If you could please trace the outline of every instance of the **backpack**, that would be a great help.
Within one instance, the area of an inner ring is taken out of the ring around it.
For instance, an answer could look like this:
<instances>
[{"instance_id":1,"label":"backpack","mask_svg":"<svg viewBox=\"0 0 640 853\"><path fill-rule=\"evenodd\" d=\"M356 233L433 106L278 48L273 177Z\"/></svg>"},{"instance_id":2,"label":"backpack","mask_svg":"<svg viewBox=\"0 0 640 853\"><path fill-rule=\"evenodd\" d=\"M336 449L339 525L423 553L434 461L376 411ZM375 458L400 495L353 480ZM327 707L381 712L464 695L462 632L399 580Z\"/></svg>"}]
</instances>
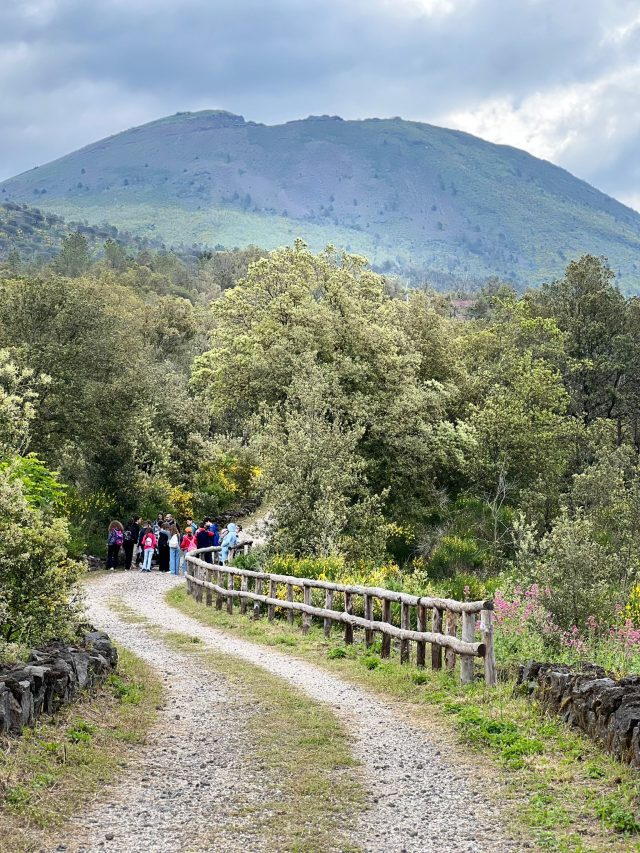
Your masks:
<instances>
[{"instance_id":1,"label":"backpack","mask_svg":"<svg viewBox=\"0 0 640 853\"><path fill-rule=\"evenodd\" d=\"M123 541L123 532L115 528L109 532L108 541L108 545L122 545Z\"/></svg>"}]
</instances>

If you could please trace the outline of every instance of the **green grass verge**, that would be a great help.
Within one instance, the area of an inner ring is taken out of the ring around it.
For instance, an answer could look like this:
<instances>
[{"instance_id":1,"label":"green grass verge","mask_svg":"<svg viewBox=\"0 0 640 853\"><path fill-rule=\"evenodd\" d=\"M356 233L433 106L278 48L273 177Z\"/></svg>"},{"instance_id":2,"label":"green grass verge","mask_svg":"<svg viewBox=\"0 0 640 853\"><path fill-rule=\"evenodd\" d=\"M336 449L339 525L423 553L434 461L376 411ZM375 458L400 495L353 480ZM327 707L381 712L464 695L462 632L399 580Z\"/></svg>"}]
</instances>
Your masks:
<instances>
[{"instance_id":1,"label":"green grass verge","mask_svg":"<svg viewBox=\"0 0 640 853\"><path fill-rule=\"evenodd\" d=\"M126 650L119 649L120 660L117 673L111 675L93 697L87 696L62 710L50 719L42 719L32 728L26 729L22 737L5 740L0 756L0 838L9 839L13 853L40 849L52 843L52 838L69 818L91 801L96 791L115 779L133 760L156 716L156 707L162 696L162 684L149 666Z\"/></svg>"},{"instance_id":2,"label":"green grass verge","mask_svg":"<svg viewBox=\"0 0 640 853\"><path fill-rule=\"evenodd\" d=\"M148 630L176 650L198 656L203 665L224 676L231 684L235 693L244 698L254 711L246 720L250 744L255 743L251 760L264 776L263 796L258 807L245 807L243 814L246 821L249 808L251 827L259 838L259 849L279 851L347 851L360 849L353 842L355 820L366 801L366 793L361 783L359 767L351 752L349 737L343 725L327 707L259 667L232 656L220 654L205 647L199 639L185 634L167 632L150 625ZM217 828L209 841L213 844L224 844L223 829Z\"/></svg>"},{"instance_id":3,"label":"green grass verge","mask_svg":"<svg viewBox=\"0 0 640 853\"><path fill-rule=\"evenodd\" d=\"M166 593L168 603L203 623L248 640L277 648L320 665L389 699L401 700L401 709L419 724L427 725L446 743L447 739L469 747L469 772L488 776L485 787L496 792L506 811L510 830L523 840L533 841L539 849L572 853L592 853L596 851L640 851L638 808L640 800L640 779L638 773L608 757L587 739L558 720L543 715L527 699L514 695L512 682L499 685L495 690L487 690L482 683L462 687L450 676L379 658L378 646L368 650L360 643L345 647L339 632L326 641L320 628L314 627L307 636L281 621L253 620L236 612L232 615L196 603L181 585Z\"/></svg>"}]
</instances>

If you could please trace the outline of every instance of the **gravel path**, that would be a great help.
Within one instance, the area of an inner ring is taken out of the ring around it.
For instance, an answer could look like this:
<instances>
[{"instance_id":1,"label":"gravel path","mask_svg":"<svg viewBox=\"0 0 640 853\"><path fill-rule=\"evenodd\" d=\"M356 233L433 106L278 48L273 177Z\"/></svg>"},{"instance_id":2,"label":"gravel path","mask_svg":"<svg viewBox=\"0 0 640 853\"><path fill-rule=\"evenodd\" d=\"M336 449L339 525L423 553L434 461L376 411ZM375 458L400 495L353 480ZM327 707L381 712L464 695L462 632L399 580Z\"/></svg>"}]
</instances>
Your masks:
<instances>
[{"instance_id":1,"label":"gravel path","mask_svg":"<svg viewBox=\"0 0 640 853\"><path fill-rule=\"evenodd\" d=\"M204 668L190 655L170 650L162 641L149 636L142 625L123 622L108 606L107 599L112 596L110 577L106 581L89 588L91 619L114 639L153 666L163 678L165 694L158 721L145 746L142 761L129 770L115 789L107 789L105 800L75 819L65 833L65 842L54 849L90 853L95 851L173 853L180 851L218 850L241 851L256 849L255 829L249 818L235 812L238 803L259 805L265 781L243 756L252 744L246 730L246 721L255 711L253 704L229 688L224 677ZM234 826L232 840L216 841L215 827Z\"/></svg>"},{"instance_id":2,"label":"gravel path","mask_svg":"<svg viewBox=\"0 0 640 853\"><path fill-rule=\"evenodd\" d=\"M194 668L198 664L144 636L143 626L125 625L109 607L109 600L117 597L138 613L163 628L195 636L214 649L258 665L304 690L310 697L328 704L352 734L354 754L363 762L372 806L362 813L357 839L363 850L415 853L457 853L483 851L494 853L517 849L504 830L496 807L470 785L466 769L450 764L426 731L410 723L382 701L315 666L209 628L169 606L164 600L164 593L177 579L156 574L123 573L88 584L87 593L92 622L109 632L119 642L157 666L172 685L168 718L178 718L170 746L161 732L150 745L146 766L139 771L150 781L129 783L125 801L115 792L114 801L87 819L98 823L87 850L132 851L235 849L228 845L191 847L185 835L166 836L174 832L178 817L182 824L198 825L219 791L242 791L242 796L255 796L257 782L250 770L238 760L231 744L223 750L233 764L225 768L208 757L216 752L216 736L234 729L225 723L234 717L234 698L229 696L221 680ZM132 820L130 798L138 808L146 807L147 816L136 821L119 847L115 841L96 847L96 840L104 841L110 820ZM211 783L194 802L187 797L195 766L200 768L198 775ZM162 809L166 816L160 824L150 819ZM194 681L200 690L192 701ZM243 849L258 849L246 840ZM216 808L225 800L218 798Z\"/></svg>"}]
</instances>

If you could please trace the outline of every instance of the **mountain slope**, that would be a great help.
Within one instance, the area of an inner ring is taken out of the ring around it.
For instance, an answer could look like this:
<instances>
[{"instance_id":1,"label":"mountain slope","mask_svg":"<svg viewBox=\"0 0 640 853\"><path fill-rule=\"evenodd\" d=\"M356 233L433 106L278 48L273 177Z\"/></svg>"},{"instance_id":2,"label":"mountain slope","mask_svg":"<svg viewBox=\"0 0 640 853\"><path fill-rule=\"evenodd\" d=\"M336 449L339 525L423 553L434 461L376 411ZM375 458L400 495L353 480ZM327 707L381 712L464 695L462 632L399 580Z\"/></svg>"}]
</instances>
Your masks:
<instances>
[{"instance_id":1,"label":"mountain slope","mask_svg":"<svg viewBox=\"0 0 640 853\"><path fill-rule=\"evenodd\" d=\"M334 117L314 117L277 126L260 125L222 111L178 114L120 133L0 184L0 200L26 202L76 218L110 222L122 228L159 236L169 242L197 242L228 247L253 243L269 248L302 236L316 249L329 242L364 254L383 268L425 268L462 277L506 276L523 283L535 283L560 273L569 259L586 251L607 255L627 291L640 290L640 215L561 169L518 150L489 143L467 134L398 119L347 121Z\"/></svg>"},{"instance_id":2,"label":"mountain slope","mask_svg":"<svg viewBox=\"0 0 640 853\"><path fill-rule=\"evenodd\" d=\"M31 262L47 262L57 255L62 245L63 239L73 232L78 231L84 235L91 250L101 252L106 239L113 239L129 251L139 251L144 248L162 248L162 244L156 240L151 240L120 231L114 226L107 225L93 226L80 222L66 222L61 216L26 205L8 202L4 203L0 202L0 261L6 258L13 252L17 252L20 260Z\"/></svg>"}]
</instances>

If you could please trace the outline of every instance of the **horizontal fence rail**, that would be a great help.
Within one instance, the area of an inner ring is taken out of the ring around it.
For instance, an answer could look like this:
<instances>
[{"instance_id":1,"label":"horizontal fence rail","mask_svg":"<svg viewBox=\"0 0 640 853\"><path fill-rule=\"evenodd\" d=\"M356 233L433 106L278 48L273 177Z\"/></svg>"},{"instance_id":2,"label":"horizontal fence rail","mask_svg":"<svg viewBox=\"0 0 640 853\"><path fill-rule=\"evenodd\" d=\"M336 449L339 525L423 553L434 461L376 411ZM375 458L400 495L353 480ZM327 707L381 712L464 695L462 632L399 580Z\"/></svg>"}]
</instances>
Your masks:
<instances>
[{"instance_id":1,"label":"horizontal fence rail","mask_svg":"<svg viewBox=\"0 0 640 853\"><path fill-rule=\"evenodd\" d=\"M271 622L275 617L277 608L286 613L288 623L293 624L295 612L301 613L303 633L308 633L314 616L323 620L325 636L329 637L334 624L343 624L345 628L345 643L353 643L353 628L363 628L365 644L369 647L373 645L375 632L381 634L381 658L390 657L392 639L399 640L401 664L410 661L410 642L416 642L416 664L425 667L426 644L431 644L431 667L436 670L442 669L443 657L446 671L454 671L457 654L460 658L460 679L463 684L473 682L475 657L483 658L485 684L494 687L497 681L493 640L493 602L489 600L470 602L434 597L415 596L382 588L340 584L331 582L248 570L232 566L212 564L200 558L201 553L217 554L221 549L217 546L190 552L187 556L188 571L186 577L188 591L197 601L202 602L204 592L206 604L212 606L215 592L217 609L221 609L226 599L227 613L233 613L234 600L238 600L241 614L246 614L248 604L252 604L253 618L261 618L263 605ZM354 596L362 598L363 617L354 613ZM324 590L323 607L313 603L314 591L317 597ZM398 626L393 624L392 604L396 606ZM334 607L336 594L341 597L342 609ZM374 619L374 609L380 610L381 619ZM427 616L431 614L431 630L427 630ZM482 640L476 641L478 630Z\"/></svg>"}]
</instances>

